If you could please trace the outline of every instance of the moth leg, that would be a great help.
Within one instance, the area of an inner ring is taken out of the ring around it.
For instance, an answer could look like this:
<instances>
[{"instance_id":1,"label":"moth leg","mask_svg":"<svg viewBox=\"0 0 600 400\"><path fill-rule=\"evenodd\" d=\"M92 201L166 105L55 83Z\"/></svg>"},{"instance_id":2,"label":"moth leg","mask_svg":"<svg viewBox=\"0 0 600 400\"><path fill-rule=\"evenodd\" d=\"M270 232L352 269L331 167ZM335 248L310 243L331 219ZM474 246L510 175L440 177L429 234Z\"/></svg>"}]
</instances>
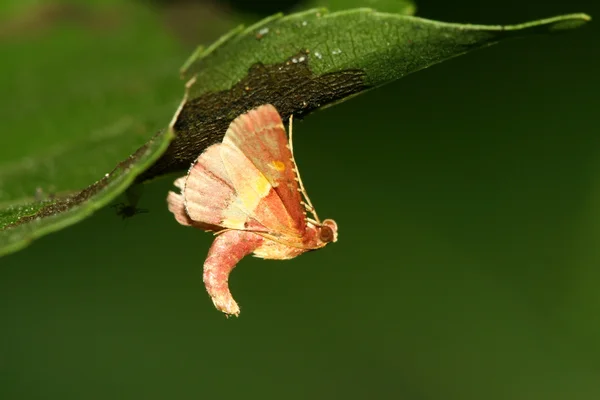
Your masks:
<instances>
[{"instance_id":1,"label":"moth leg","mask_svg":"<svg viewBox=\"0 0 600 400\"><path fill-rule=\"evenodd\" d=\"M226 314L238 316L240 312L239 307L231 295L228 284L229 274L241 259L252 252L261 245L264 239L260 236L254 233L236 230L228 230L217 236L214 241L208 253L204 266L203 279L206 289L216 308Z\"/></svg>"},{"instance_id":2,"label":"moth leg","mask_svg":"<svg viewBox=\"0 0 600 400\"><path fill-rule=\"evenodd\" d=\"M295 160L293 148L293 113L289 119L289 146L291 154L291 160L296 174L297 180L299 184L299 190L305 198L306 202L301 202L304 206L306 210L312 214L320 226L320 220L312 203L306 191L302 182L297 164Z\"/></svg>"}]
</instances>

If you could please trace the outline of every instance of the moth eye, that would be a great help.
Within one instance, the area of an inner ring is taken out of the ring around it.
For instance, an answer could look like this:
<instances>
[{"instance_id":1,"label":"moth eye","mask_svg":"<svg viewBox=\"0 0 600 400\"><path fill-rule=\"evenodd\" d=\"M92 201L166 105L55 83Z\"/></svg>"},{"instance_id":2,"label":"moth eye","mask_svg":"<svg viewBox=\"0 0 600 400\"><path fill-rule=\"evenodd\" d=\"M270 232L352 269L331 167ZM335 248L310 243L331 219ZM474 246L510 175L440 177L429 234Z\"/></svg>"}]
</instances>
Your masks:
<instances>
[{"instance_id":1,"label":"moth eye","mask_svg":"<svg viewBox=\"0 0 600 400\"><path fill-rule=\"evenodd\" d=\"M332 242L334 238L334 234L332 229L328 226L325 225L321 227L320 232L320 240L327 243Z\"/></svg>"}]
</instances>

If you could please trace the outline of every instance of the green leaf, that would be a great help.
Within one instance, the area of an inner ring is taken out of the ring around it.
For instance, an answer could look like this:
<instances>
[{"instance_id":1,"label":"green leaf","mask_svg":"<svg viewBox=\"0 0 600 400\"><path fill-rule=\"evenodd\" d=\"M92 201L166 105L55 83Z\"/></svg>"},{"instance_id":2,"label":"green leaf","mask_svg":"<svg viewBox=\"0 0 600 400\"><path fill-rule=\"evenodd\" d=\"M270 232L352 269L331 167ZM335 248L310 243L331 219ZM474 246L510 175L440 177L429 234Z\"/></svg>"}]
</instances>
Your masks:
<instances>
[{"instance_id":1,"label":"green leaf","mask_svg":"<svg viewBox=\"0 0 600 400\"><path fill-rule=\"evenodd\" d=\"M199 48L185 64L182 73L188 81L186 96L173 121L172 130L165 130L105 176L106 171L131 152L151 133L167 126L182 90L170 77L179 50L157 28L157 22L150 13L120 9L115 12L107 11L104 20L96 14L76 14L74 35L72 26L47 30L30 42L12 44L2 49L3 67L0 82L13 94L12 105L0 111L5 126L15 127L0 154L0 254L16 250L35 238L76 222L108 203L134 182L140 182L175 171L183 171L207 146L220 140L232 119L251 108L266 103L274 103L286 120L291 114L302 115L322 107L331 105L439 62L507 38L572 29L590 20L586 14L573 14L512 26L485 26L442 23L404 15L406 8L393 13L359 9L329 13L322 8L286 16L276 15L247 28L237 28L206 49ZM112 24L111 15L122 22L108 32L87 32L92 27L100 27ZM391 2L379 1L380 10L389 10ZM96 181L80 193L76 190ZM56 145L57 134L63 139Z\"/></svg>"},{"instance_id":2,"label":"green leaf","mask_svg":"<svg viewBox=\"0 0 600 400\"><path fill-rule=\"evenodd\" d=\"M77 194L51 200L43 200L19 206L11 206L0 211L0 226L5 227L0 233L0 256L15 251L25 246L34 239L73 224L92 214L96 210L103 207L129 187L137 176L164 152L171 137L170 130L165 129L157 134L154 138L138 150L101 179Z\"/></svg>"},{"instance_id":3,"label":"green leaf","mask_svg":"<svg viewBox=\"0 0 600 400\"><path fill-rule=\"evenodd\" d=\"M508 38L555 32L578 27L591 19L586 14L573 14L508 26L467 25L438 22L415 17L374 11L370 9L358 9L329 13L322 8L286 16L275 15L245 29L240 27L226 35L207 49L199 48L185 64L182 73L190 80L188 98L177 117L174 126L176 137L162 157L138 179L143 180L171 172L182 171L209 145L221 140L230 122L238 115L253 107L267 103L274 104L286 120L291 114L302 115L322 107L331 105L419 70L470 51L491 45Z\"/></svg>"},{"instance_id":4,"label":"green leaf","mask_svg":"<svg viewBox=\"0 0 600 400\"><path fill-rule=\"evenodd\" d=\"M5 128L0 149L0 254L16 250L35 238L77 222L108 203L127 188L139 174L166 149L172 134L166 128L180 102L183 91L176 72L184 55L182 49L165 32L155 14L146 8L130 4L93 6L69 4L55 4L17 8L0 30L0 87L5 95L0 117Z\"/></svg>"}]
</instances>

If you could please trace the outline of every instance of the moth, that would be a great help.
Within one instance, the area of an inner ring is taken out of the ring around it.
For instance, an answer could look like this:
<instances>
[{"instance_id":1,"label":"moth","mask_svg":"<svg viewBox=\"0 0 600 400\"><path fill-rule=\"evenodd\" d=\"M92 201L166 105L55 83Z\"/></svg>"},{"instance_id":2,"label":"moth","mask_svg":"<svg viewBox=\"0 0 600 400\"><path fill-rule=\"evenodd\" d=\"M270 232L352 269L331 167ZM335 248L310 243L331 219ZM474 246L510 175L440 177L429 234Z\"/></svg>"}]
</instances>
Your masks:
<instances>
[{"instance_id":1,"label":"moth","mask_svg":"<svg viewBox=\"0 0 600 400\"><path fill-rule=\"evenodd\" d=\"M168 207L179 224L214 232L216 237L204 262L203 279L207 291L217 309L228 315L239 315L240 309L230 292L228 284L229 274L241 259L250 254L260 258L284 260L293 258L305 252L319 249L338 238L337 223L331 219L320 220L307 194L299 174L293 153L292 130L293 115L289 121L289 145L283 121L274 106L266 104L238 116L230 125L222 141L207 148L192 164L186 176L176 179L174 185L179 188L179 193L170 190L167 197Z\"/></svg>"}]
</instances>

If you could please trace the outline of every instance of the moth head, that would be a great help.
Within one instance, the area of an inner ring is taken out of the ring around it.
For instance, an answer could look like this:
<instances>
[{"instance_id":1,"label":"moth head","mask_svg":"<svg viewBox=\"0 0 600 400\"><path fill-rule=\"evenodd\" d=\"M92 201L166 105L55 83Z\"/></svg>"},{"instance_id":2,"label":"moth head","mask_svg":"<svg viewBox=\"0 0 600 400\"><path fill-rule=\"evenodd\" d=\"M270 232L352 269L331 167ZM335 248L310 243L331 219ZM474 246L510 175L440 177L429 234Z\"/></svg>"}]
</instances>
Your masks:
<instances>
[{"instance_id":1,"label":"moth head","mask_svg":"<svg viewBox=\"0 0 600 400\"><path fill-rule=\"evenodd\" d=\"M332 242L336 242L338 238L337 225L335 221L331 219L325 219L320 227L319 238L322 242L327 243Z\"/></svg>"}]
</instances>

